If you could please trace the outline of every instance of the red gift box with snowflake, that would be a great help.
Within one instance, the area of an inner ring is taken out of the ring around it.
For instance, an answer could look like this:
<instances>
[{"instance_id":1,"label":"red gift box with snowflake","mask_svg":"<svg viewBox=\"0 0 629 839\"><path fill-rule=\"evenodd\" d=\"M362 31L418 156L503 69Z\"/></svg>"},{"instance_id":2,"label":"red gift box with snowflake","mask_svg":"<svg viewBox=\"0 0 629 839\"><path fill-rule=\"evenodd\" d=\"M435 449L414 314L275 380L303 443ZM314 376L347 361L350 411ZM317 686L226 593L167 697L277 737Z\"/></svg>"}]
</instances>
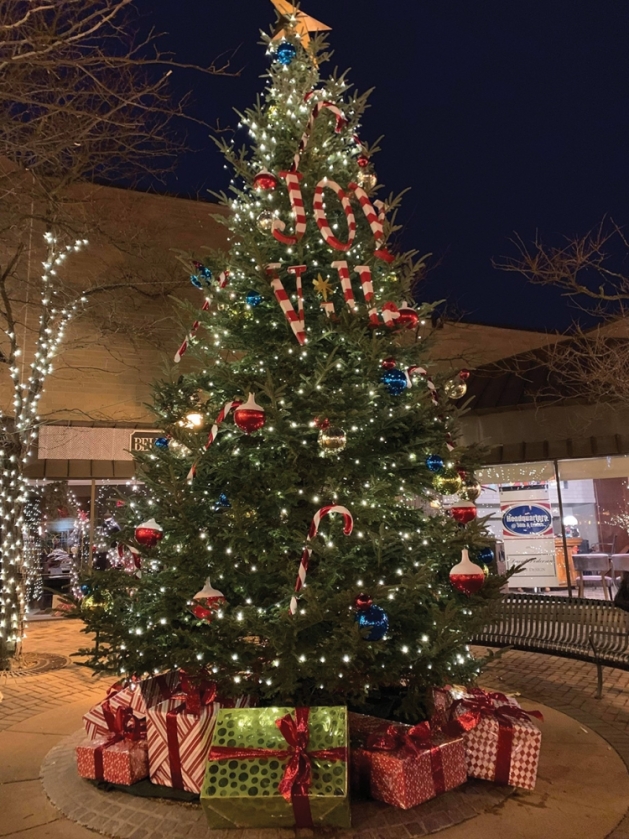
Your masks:
<instances>
[{"instance_id":1,"label":"red gift box with snowflake","mask_svg":"<svg viewBox=\"0 0 629 839\"><path fill-rule=\"evenodd\" d=\"M147 736L150 780L155 784L199 793L203 782L206 759L218 712L223 707L249 707L250 697L241 697L236 700L223 700L218 697L215 683L205 681L195 686L182 674L181 691L171 698L148 709L147 714Z\"/></svg>"},{"instance_id":2,"label":"red gift box with snowflake","mask_svg":"<svg viewBox=\"0 0 629 839\"><path fill-rule=\"evenodd\" d=\"M145 719L149 708L173 695L179 684L180 678L178 671L172 671L142 680L132 679L125 685L118 683L114 685L109 689L106 699L92 708L84 715L83 720L88 737L94 739L108 735L109 730L106 717L106 709L115 712L120 708L130 708L138 719Z\"/></svg>"},{"instance_id":3,"label":"red gift box with snowflake","mask_svg":"<svg viewBox=\"0 0 629 839\"><path fill-rule=\"evenodd\" d=\"M433 697L435 709L434 722L444 730L461 732L465 746L468 776L530 790L535 788L541 745L542 733L532 721L532 717L544 721L540 711L525 711L514 698L500 693L473 688L469 690L451 687L434 690Z\"/></svg>"},{"instance_id":4,"label":"red gift box with snowflake","mask_svg":"<svg viewBox=\"0 0 629 839\"><path fill-rule=\"evenodd\" d=\"M352 743L362 743L359 747L353 746L351 753L350 771L353 778L353 789L363 793L368 782L370 797L402 809L410 809L466 782L467 778L465 750L461 736L452 736L432 732L429 723L424 722L414 726L398 724L364 715L350 714L350 738Z\"/></svg>"}]
</instances>

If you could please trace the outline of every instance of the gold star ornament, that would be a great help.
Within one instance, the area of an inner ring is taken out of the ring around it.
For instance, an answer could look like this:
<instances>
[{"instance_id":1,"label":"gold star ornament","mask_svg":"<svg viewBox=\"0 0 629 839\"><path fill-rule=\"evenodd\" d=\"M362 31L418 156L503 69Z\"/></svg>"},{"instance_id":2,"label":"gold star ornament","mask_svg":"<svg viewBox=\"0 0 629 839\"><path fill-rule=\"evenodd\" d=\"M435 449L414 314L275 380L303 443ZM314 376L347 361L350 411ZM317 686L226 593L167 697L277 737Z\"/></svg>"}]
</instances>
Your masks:
<instances>
[{"instance_id":1,"label":"gold star ornament","mask_svg":"<svg viewBox=\"0 0 629 839\"><path fill-rule=\"evenodd\" d=\"M272 41L281 40L289 32L298 34L301 40L302 45L307 49L310 39L309 32L330 31L330 27L306 14L286 0L271 0L271 1L281 17L277 28L273 35Z\"/></svg>"},{"instance_id":2,"label":"gold star ornament","mask_svg":"<svg viewBox=\"0 0 629 839\"><path fill-rule=\"evenodd\" d=\"M317 278L318 279L313 280L313 285L315 292L321 295L324 301L327 301L328 295L332 295L333 289L330 283L322 278L320 273Z\"/></svg>"}]
</instances>

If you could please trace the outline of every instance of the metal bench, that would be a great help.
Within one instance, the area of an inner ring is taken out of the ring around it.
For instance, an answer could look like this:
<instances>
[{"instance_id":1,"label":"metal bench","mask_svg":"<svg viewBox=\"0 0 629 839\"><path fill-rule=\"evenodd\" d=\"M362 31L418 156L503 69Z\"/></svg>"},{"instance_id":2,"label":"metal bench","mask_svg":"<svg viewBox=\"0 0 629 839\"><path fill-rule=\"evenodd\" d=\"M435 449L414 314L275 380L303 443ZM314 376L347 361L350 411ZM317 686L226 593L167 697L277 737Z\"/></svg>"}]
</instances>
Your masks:
<instances>
[{"instance_id":1,"label":"metal bench","mask_svg":"<svg viewBox=\"0 0 629 839\"><path fill-rule=\"evenodd\" d=\"M570 599L565 597L510 593L504 597L492 619L474 639L473 643L493 647L510 647L520 650L551 654L595 663L597 667L597 699L602 697L603 676L602 667L609 666L629 671L629 613L615 607L612 602L582 598Z\"/></svg>"}]
</instances>

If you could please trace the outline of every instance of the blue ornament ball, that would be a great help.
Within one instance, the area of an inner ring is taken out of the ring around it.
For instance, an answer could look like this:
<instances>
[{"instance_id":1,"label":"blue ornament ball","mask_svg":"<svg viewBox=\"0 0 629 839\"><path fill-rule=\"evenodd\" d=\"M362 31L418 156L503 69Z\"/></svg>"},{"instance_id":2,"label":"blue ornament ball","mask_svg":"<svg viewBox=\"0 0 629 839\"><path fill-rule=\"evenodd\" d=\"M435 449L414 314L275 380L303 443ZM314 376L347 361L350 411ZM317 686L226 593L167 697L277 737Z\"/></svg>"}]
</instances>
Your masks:
<instances>
[{"instance_id":1,"label":"blue ornament ball","mask_svg":"<svg viewBox=\"0 0 629 839\"><path fill-rule=\"evenodd\" d=\"M89 596L92 592L92 588L89 584L85 583L80 586L80 590L83 595L85 596Z\"/></svg>"},{"instance_id":2,"label":"blue ornament ball","mask_svg":"<svg viewBox=\"0 0 629 839\"><path fill-rule=\"evenodd\" d=\"M489 547L484 547L478 551L477 555L477 559L480 563L484 564L489 565L494 561L494 551Z\"/></svg>"},{"instance_id":3,"label":"blue ornament ball","mask_svg":"<svg viewBox=\"0 0 629 839\"><path fill-rule=\"evenodd\" d=\"M427 467L430 472L435 473L439 472L443 469L444 465L444 461L442 457L436 454L431 454L426 457L425 463Z\"/></svg>"},{"instance_id":4,"label":"blue ornament ball","mask_svg":"<svg viewBox=\"0 0 629 839\"><path fill-rule=\"evenodd\" d=\"M192 285L199 289L202 289L202 284L200 278L195 274L191 274L190 277L190 281Z\"/></svg>"},{"instance_id":5,"label":"blue ornament ball","mask_svg":"<svg viewBox=\"0 0 629 839\"><path fill-rule=\"evenodd\" d=\"M250 290L246 295L246 302L249 306L254 307L259 306L262 302L262 297L260 293L255 290Z\"/></svg>"},{"instance_id":6,"label":"blue ornament ball","mask_svg":"<svg viewBox=\"0 0 629 839\"><path fill-rule=\"evenodd\" d=\"M296 56L297 51L294 45L284 40L277 48L275 54L276 59L283 65L290 65Z\"/></svg>"},{"instance_id":7,"label":"blue ornament ball","mask_svg":"<svg viewBox=\"0 0 629 839\"><path fill-rule=\"evenodd\" d=\"M364 636L364 640L371 641L378 641L382 639L388 630L389 626L389 620L387 615L382 608L372 605L367 608L359 610L356 614L355 620L357 621L361 629L370 629L369 635Z\"/></svg>"},{"instance_id":8,"label":"blue ornament ball","mask_svg":"<svg viewBox=\"0 0 629 839\"><path fill-rule=\"evenodd\" d=\"M389 393L395 396L402 394L408 386L408 382L405 373L401 370L395 368L386 370L381 377L381 382L386 386Z\"/></svg>"},{"instance_id":9,"label":"blue ornament ball","mask_svg":"<svg viewBox=\"0 0 629 839\"><path fill-rule=\"evenodd\" d=\"M199 265L198 270L201 275L205 280L209 282L212 278L212 270L207 267L203 265Z\"/></svg>"},{"instance_id":10,"label":"blue ornament ball","mask_svg":"<svg viewBox=\"0 0 629 839\"><path fill-rule=\"evenodd\" d=\"M155 439L154 443L155 447L162 449L168 449L169 445L169 437L160 437Z\"/></svg>"},{"instance_id":11,"label":"blue ornament ball","mask_svg":"<svg viewBox=\"0 0 629 839\"><path fill-rule=\"evenodd\" d=\"M214 510L217 512L221 512L226 509L231 508L231 505L226 494L221 492L217 501L214 506Z\"/></svg>"}]
</instances>

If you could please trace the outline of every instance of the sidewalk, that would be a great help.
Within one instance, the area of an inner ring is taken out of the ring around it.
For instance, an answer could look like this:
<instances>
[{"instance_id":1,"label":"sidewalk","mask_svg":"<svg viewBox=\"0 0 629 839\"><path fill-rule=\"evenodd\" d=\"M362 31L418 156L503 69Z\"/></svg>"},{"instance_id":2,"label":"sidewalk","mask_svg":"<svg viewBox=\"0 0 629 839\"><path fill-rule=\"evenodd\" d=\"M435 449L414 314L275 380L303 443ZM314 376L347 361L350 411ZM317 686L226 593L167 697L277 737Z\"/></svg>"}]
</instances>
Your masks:
<instances>
[{"instance_id":1,"label":"sidewalk","mask_svg":"<svg viewBox=\"0 0 629 839\"><path fill-rule=\"evenodd\" d=\"M510 652L488 666L482 684L504 691L520 691L529 699L557 710L547 709L539 786L535 793L519 793L489 812L440 833L442 839L580 839L629 839L629 821L621 821L629 805L629 690L629 674L607 670L604 699L595 701L595 668L591 665L534 654ZM90 671L72 663L60 670L0 680L4 700L0 705L0 836L27 839L95 839L99 835L66 819L46 798L40 779L40 765L52 747L81 728L81 714L101 697L112 678L94 679ZM25 651L68 655L83 644L79 621L41 622L30 628ZM379 825L359 834L370 839L405 839L424 834L420 824L403 826L399 821L388 826ZM167 836L153 829L145 811L137 824L137 839ZM246 832L220 833L220 839L246 839ZM264 835L254 830L257 839ZM479 656L487 651L477 648Z\"/></svg>"}]
</instances>

